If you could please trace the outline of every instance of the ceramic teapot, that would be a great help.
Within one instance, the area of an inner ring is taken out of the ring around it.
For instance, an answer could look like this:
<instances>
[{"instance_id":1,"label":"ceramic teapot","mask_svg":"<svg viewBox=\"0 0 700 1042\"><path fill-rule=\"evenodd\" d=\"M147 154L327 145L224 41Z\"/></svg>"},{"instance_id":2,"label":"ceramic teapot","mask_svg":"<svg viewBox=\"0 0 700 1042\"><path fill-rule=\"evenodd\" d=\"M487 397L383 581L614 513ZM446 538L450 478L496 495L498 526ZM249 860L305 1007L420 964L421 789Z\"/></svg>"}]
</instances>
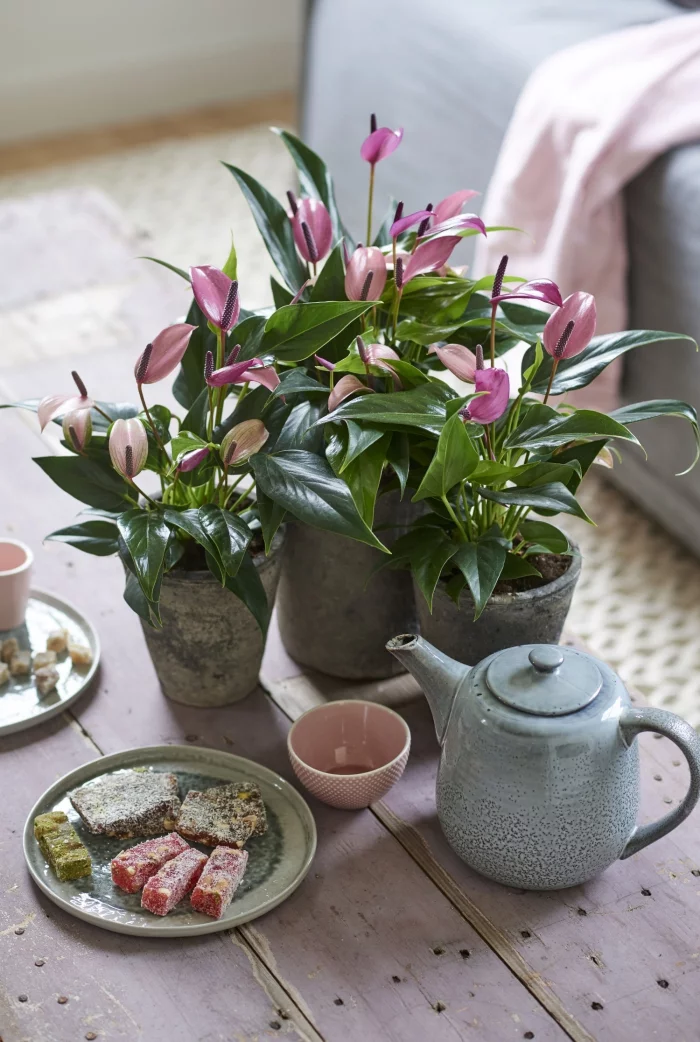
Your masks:
<instances>
[{"instance_id":1,"label":"ceramic teapot","mask_svg":"<svg viewBox=\"0 0 700 1042\"><path fill-rule=\"evenodd\" d=\"M456 662L416 635L394 637L386 647L414 675L428 699L442 751L437 782L437 812L445 835L456 852L479 873L512 887L541 890L576 886L670 832L690 814L700 795L700 738L689 724L666 710L634 707L621 679L607 666L584 652L565 646L534 644L500 650L472 668ZM639 763L636 736L648 730L667 736L682 750L690 769L690 788L681 804L653 824L638 825Z\"/></svg>"}]
</instances>

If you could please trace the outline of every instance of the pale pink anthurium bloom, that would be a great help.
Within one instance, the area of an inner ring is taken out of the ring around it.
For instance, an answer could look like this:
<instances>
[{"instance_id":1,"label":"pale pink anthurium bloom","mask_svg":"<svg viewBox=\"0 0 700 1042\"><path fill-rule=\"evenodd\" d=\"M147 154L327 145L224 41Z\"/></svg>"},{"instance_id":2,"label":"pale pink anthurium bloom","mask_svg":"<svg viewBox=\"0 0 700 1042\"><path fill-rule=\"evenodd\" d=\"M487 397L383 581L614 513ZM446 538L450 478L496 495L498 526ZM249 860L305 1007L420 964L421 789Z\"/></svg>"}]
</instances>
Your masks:
<instances>
[{"instance_id":1,"label":"pale pink anthurium bloom","mask_svg":"<svg viewBox=\"0 0 700 1042\"><path fill-rule=\"evenodd\" d=\"M81 452L89 442L92 434L92 419L90 409L82 408L65 414L63 420L63 431L66 442L77 452Z\"/></svg>"},{"instance_id":2,"label":"pale pink anthurium bloom","mask_svg":"<svg viewBox=\"0 0 700 1042\"><path fill-rule=\"evenodd\" d=\"M471 420L485 425L493 422L500 418L507 409L509 400L509 379L506 370L495 368L486 368L475 371L475 392L488 392L469 402L465 409L467 417Z\"/></svg>"},{"instance_id":3,"label":"pale pink anthurium bloom","mask_svg":"<svg viewBox=\"0 0 700 1042\"><path fill-rule=\"evenodd\" d=\"M477 363L475 354L465 346L457 344L433 345L429 348L428 354L435 354L441 363L453 374L459 379L465 382L474 383Z\"/></svg>"},{"instance_id":4,"label":"pale pink anthurium bloom","mask_svg":"<svg viewBox=\"0 0 700 1042\"><path fill-rule=\"evenodd\" d=\"M111 428L109 438L109 453L114 468L125 477L132 479L144 468L148 454L148 440L145 427L138 418L116 419Z\"/></svg>"},{"instance_id":5,"label":"pale pink anthurium bloom","mask_svg":"<svg viewBox=\"0 0 700 1042\"><path fill-rule=\"evenodd\" d=\"M495 304L503 300L533 299L560 307L563 303L560 290L556 283L549 279L537 279L522 284L515 289L499 293L491 298L491 304Z\"/></svg>"},{"instance_id":6,"label":"pale pink anthurium bloom","mask_svg":"<svg viewBox=\"0 0 700 1042\"><path fill-rule=\"evenodd\" d=\"M347 374L337 381L332 390L329 396L328 403L328 412L332 411L338 407L346 398L356 393L371 393L371 389L367 387L353 374Z\"/></svg>"},{"instance_id":7,"label":"pale pink anthurium bloom","mask_svg":"<svg viewBox=\"0 0 700 1042\"><path fill-rule=\"evenodd\" d=\"M474 190L460 190L453 193L442 200L435 206L434 211L435 222L439 224L461 213L462 207L466 201L480 194Z\"/></svg>"},{"instance_id":8,"label":"pale pink anthurium bloom","mask_svg":"<svg viewBox=\"0 0 700 1042\"><path fill-rule=\"evenodd\" d=\"M433 210L424 209L402 217L394 221L390 229L390 235L392 239L397 237L410 228L432 218L435 215Z\"/></svg>"},{"instance_id":9,"label":"pale pink anthurium bloom","mask_svg":"<svg viewBox=\"0 0 700 1042\"><path fill-rule=\"evenodd\" d=\"M332 243L332 226L329 213L325 205L321 201L311 198L302 198L296 204L296 210L291 217L294 237L297 248L303 259L310 263L316 263L326 257L330 251Z\"/></svg>"},{"instance_id":10,"label":"pale pink anthurium bloom","mask_svg":"<svg viewBox=\"0 0 700 1042\"><path fill-rule=\"evenodd\" d=\"M214 267L205 265L190 268L191 283L195 299L201 311L212 324L225 332L231 331L238 320L240 309L240 302L238 294L238 282L229 278L224 272Z\"/></svg>"},{"instance_id":11,"label":"pale pink anthurium bloom","mask_svg":"<svg viewBox=\"0 0 700 1042\"><path fill-rule=\"evenodd\" d=\"M210 450L207 445L193 450L185 454L179 461L177 465L177 469L182 472L189 472L194 470L208 455Z\"/></svg>"},{"instance_id":12,"label":"pale pink anthurium bloom","mask_svg":"<svg viewBox=\"0 0 700 1042\"><path fill-rule=\"evenodd\" d=\"M557 359L573 357L583 351L589 344L595 333L597 317L595 299L591 294L578 291L566 297L561 307L552 313L544 327L543 336L543 346L550 355ZM562 346L561 342L567 327L573 321L573 327Z\"/></svg>"},{"instance_id":13,"label":"pale pink anthurium bloom","mask_svg":"<svg viewBox=\"0 0 700 1042\"><path fill-rule=\"evenodd\" d=\"M42 432L49 422L62 414L83 411L92 409L94 405L93 399L87 395L63 394L61 395L53 395L45 397L40 403L37 410L37 414Z\"/></svg>"},{"instance_id":14,"label":"pale pink anthurium bloom","mask_svg":"<svg viewBox=\"0 0 700 1042\"><path fill-rule=\"evenodd\" d=\"M192 334L197 327L187 323L180 323L164 328L143 351L136 363L134 371L135 377L138 384L150 384L158 382L172 373L180 363L187 349Z\"/></svg>"},{"instance_id":15,"label":"pale pink anthurium bloom","mask_svg":"<svg viewBox=\"0 0 700 1042\"><path fill-rule=\"evenodd\" d=\"M382 344L370 344L365 346L364 350L367 363L376 366L389 372L395 376L396 374L394 367L391 365L391 361L400 361L400 357L394 349Z\"/></svg>"},{"instance_id":16,"label":"pale pink anthurium bloom","mask_svg":"<svg viewBox=\"0 0 700 1042\"><path fill-rule=\"evenodd\" d=\"M262 358L255 358L240 362L235 362L211 373L206 381L209 386L218 387L232 384L249 383L255 382L273 390L279 385L280 380L273 366L264 364Z\"/></svg>"},{"instance_id":17,"label":"pale pink anthurium bloom","mask_svg":"<svg viewBox=\"0 0 700 1042\"><path fill-rule=\"evenodd\" d=\"M357 247L348 261L345 279L345 292L348 299L352 301L379 300L386 284L387 272L386 260L381 251L375 247Z\"/></svg>"},{"instance_id":18,"label":"pale pink anthurium bloom","mask_svg":"<svg viewBox=\"0 0 700 1042\"><path fill-rule=\"evenodd\" d=\"M362 144L360 152L362 158L370 164L374 165L394 152L401 142L404 133L403 128L393 129L386 127L380 127L369 134Z\"/></svg>"},{"instance_id":19,"label":"pale pink anthurium bloom","mask_svg":"<svg viewBox=\"0 0 700 1042\"><path fill-rule=\"evenodd\" d=\"M260 419L250 419L235 425L225 436L221 444L220 451L222 460L227 467L238 465L248 460L251 456L259 451L268 440L269 433Z\"/></svg>"},{"instance_id":20,"label":"pale pink anthurium bloom","mask_svg":"<svg viewBox=\"0 0 700 1042\"><path fill-rule=\"evenodd\" d=\"M454 249L461 240L457 235L429 240L420 244L410 256L406 263L403 274L403 286L413 278L419 275L438 270L446 264Z\"/></svg>"},{"instance_id":21,"label":"pale pink anthurium bloom","mask_svg":"<svg viewBox=\"0 0 700 1042\"><path fill-rule=\"evenodd\" d=\"M474 214L458 214L439 223L436 223L425 231L423 238L453 235L457 232L465 230L475 230L486 236L486 228L482 219Z\"/></svg>"}]
</instances>

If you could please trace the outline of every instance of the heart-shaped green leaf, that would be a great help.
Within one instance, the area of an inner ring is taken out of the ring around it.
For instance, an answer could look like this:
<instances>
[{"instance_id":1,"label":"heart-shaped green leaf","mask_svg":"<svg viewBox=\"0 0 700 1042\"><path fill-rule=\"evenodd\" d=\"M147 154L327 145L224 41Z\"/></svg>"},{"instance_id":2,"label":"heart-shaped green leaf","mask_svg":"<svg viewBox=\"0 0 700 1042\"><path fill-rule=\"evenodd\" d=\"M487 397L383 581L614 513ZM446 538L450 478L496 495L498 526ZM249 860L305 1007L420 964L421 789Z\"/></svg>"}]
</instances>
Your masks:
<instances>
[{"instance_id":1,"label":"heart-shaped green leaf","mask_svg":"<svg viewBox=\"0 0 700 1042\"><path fill-rule=\"evenodd\" d=\"M165 554L170 536L170 531L161 511L146 511L136 508L123 513L117 520L119 532L130 554L133 564L133 570L146 597L151 601L156 599L155 594L157 586L162 578Z\"/></svg>"},{"instance_id":2,"label":"heart-shaped green leaf","mask_svg":"<svg viewBox=\"0 0 700 1042\"><path fill-rule=\"evenodd\" d=\"M306 303L302 302L280 308L271 315L266 324L261 347L263 353L269 353L284 361L301 361L320 351L327 343L373 306L373 302L322 301Z\"/></svg>"},{"instance_id":3,"label":"heart-shaped green leaf","mask_svg":"<svg viewBox=\"0 0 700 1042\"><path fill-rule=\"evenodd\" d=\"M479 462L479 455L476 447L466 430L461 416L456 412L446 422L439 437L434 456L416 493L413 497L414 502L430 497L443 498L458 483L468 478Z\"/></svg>"},{"instance_id":4,"label":"heart-shaped green leaf","mask_svg":"<svg viewBox=\"0 0 700 1042\"><path fill-rule=\"evenodd\" d=\"M131 489L123 479L112 467L107 458L103 462L97 459L74 455L66 456L51 455L44 457L34 457L35 461L48 476L62 489L70 495L90 506L117 512L127 509L130 505Z\"/></svg>"},{"instance_id":5,"label":"heart-shaped green leaf","mask_svg":"<svg viewBox=\"0 0 700 1042\"><path fill-rule=\"evenodd\" d=\"M91 520L77 523L56 531L45 537L46 539L64 542L95 556L108 556L118 553L118 530L116 524L110 521L102 520Z\"/></svg>"}]
</instances>

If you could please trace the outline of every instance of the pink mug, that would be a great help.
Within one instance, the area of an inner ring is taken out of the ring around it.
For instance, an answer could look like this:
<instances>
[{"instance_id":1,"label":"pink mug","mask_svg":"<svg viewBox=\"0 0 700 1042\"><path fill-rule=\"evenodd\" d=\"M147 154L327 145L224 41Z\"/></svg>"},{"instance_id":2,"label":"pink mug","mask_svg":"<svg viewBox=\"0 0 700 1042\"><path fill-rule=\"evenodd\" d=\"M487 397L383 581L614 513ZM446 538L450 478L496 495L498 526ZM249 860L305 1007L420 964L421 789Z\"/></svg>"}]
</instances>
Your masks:
<instances>
[{"instance_id":1,"label":"pink mug","mask_svg":"<svg viewBox=\"0 0 700 1042\"><path fill-rule=\"evenodd\" d=\"M20 541L6 538L0 540L0 632L16 628L23 624L29 599L31 568L33 561L33 554L29 547Z\"/></svg>"}]
</instances>

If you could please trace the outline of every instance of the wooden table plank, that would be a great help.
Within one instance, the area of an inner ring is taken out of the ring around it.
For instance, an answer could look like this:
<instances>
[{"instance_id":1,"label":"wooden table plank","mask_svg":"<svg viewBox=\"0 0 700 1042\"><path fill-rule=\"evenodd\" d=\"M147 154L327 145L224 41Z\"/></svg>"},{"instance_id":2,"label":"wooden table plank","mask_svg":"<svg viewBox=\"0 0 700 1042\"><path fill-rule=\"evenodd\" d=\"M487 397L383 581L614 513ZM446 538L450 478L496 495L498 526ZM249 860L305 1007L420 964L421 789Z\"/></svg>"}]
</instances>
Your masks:
<instances>
[{"instance_id":1,"label":"wooden table plank","mask_svg":"<svg viewBox=\"0 0 700 1042\"><path fill-rule=\"evenodd\" d=\"M280 1030L296 1030L301 1037L354 1040L451 1040L472 1035L482 1040L520 1039L529 1030L539 1039L563 1040L564 1033L483 942L371 812L348 814L316 804L314 810L319 829L319 854L310 876L288 903L234 935L256 961L256 976L265 975L289 998ZM47 482L37 469L27 468L22 499L3 504L0 527L10 525L37 548L36 581L70 597L94 619L105 643L99 693L75 706L82 726L104 753L140 744L188 741L249 755L291 777L284 744L289 721L261 692L230 709L203 711L169 704L160 694L137 621L120 599L122 578L117 562L92 559L64 546L37 547L50 514L51 525L63 523L71 501ZM96 950L117 959L124 988L150 986L149 967L167 992L186 994L185 974L197 962L196 979L203 975L221 989L215 1011L204 1012L216 989L210 987L203 998L187 994L188 1006L199 1020L201 1040L217 1037L222 1019L237 1017L241 989L266 999L267 1025L274 1014L263 992L252 986L244 952L226 935L174 943L173 961L157 941L141 942L100 932L53 909L52 915L69 941L75 994L84 994ZM25 453L34 436L27 425L12 417L12 438L18 456ZM240 1037L255 1037L259 1005L256 997ZM18 800L18 826L36 793ZM125 1012L119 1027L128 1034L130 1020ZM304 1034L303 1014L317 1034ZM177 1010L172 1010L167 1025L176 1024ZM35 784L39 792L46 786L43 777ZM9 414L0 414L3 433Z\"/></svg>"}]
</instances>

